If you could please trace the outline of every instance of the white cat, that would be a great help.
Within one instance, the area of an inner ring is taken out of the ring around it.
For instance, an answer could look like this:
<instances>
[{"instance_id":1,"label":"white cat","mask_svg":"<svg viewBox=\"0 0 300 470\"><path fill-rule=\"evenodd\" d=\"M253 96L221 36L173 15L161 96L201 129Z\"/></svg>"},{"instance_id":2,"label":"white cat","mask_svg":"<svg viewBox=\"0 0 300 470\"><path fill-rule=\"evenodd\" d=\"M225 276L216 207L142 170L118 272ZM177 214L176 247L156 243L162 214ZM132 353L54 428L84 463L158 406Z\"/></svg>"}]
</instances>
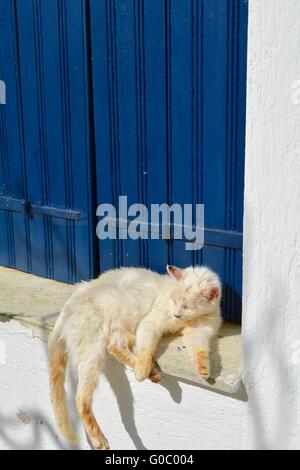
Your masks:
<instances>
[{"instance_id":1,"label":"white cat","mask_svg":"<svg viewBox=\"0 0 300 470\"><path fill-rule=\"evenodd\" d=\"M78 372L78 384L76 398L76 406L89 438L96 449L109 449L108 443L93 415L92 406L92 399L107 352L115 357L122 363L134 369L137 380L143 380L149 377L154 382L158 382L160 378L154 362L155 351L159 340L163 335L182 331L200 376L207 379L210 375L209 358L210 339L217 333L221 325L220 301L221 297L221 286L218 276L206 267L180 269L173 266L167 266L168 275L162 275L143 269L127 268L110 271L102 275L98 279L80 284L64 307L50 336L49 343L50 365L50 384L53 407L58 425L62 433L71 443L76 444L77 440L71 424L67 408L64 385L68 354Z\"/></svg>"}]
</instances>

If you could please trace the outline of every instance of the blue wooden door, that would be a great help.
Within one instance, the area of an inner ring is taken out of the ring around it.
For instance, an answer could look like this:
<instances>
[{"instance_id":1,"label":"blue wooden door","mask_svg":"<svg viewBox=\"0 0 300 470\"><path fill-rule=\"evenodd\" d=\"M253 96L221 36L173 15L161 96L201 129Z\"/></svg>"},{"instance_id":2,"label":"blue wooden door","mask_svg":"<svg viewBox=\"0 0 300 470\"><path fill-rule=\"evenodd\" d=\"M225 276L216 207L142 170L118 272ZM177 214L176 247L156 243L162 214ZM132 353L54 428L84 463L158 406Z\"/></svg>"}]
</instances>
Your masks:
<instances>
[{"instance_id":1,"label":"blue wooden door","mask_svg":"<svg viewBox=\"0 0 300 470\"><path fill-rule=\"evenodd\" d=\"M79 0L0 0L0 77L6 84L7 104L0 107L0 261L1 265L13 267L66 282L72 282L94 276L96 255L94 250L95 232L93 225L94 203L92 169L91 114L89 64L89 42L87 24L86 2Z\"/></svg>"},{"instance_id":2,"label":"blue wooden door","mask_svg":"<svg viewBox=\"0 0 300 470\"><path fill-rule=\"evenodd\" d=\"M98 202L111 202L116 206L119 195L128 195L128 204L142 202L148 206L153 203L205 203L205 248L197 252L186 251L184 242L178 241L159 241L105 240L100 243L100 269L104 270L118 266L146 266L163 272L168 262L183 266L202 263L210 266L220 274L225 285L223 310L227 319L239 321L241 313L244 162L247 23L247 0L91 0L91 20L97 173Z\"/></svg>"}]
</instances>

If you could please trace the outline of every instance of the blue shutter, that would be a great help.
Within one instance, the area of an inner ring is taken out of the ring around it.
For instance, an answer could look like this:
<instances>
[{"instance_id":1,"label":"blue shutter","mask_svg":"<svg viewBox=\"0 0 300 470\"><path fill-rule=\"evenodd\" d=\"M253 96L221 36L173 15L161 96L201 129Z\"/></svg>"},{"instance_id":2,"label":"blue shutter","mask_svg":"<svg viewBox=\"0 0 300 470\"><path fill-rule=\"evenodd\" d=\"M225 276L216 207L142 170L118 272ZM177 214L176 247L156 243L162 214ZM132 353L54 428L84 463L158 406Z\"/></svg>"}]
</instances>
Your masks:
<instances>
[{"instance_id":1,"label":"blue shutter","mask_svg":"<svg viewBox=\"0 0 300 470\"><path fill-rule=\"evenodd\" d=\"M93 187L91 171L91 124L90 120L88 48L85 3L80 0L64 1L0 0L0 75L7 85L7 104L0 107L1 138L0 195L0 264L5 265L63 281L72 282L95 275L93 242L94 232L91 215L93 200Z\"/></svg>"},{"instance_id":2,"label":"blue shutter","mask_svg":"<svg viewBox=\"0 0 300 470\"><path fill-rule=\"evenodd\" d=\"M111 202L116 205L119 195L128 195L128 202L159 203L205 203L205 248L198 252L189 252L182 241L100 241L100 269L104 270L118 266L146 266L163 272L168 262L183 266L194 264L207 264L221 275L224 286L223 312L227 319L241 321L243 197L244 177L247 17L247 2L243 0L107 0L91 0L91 20L96 151L98 202Z\"/></svg>"}]
</instances>

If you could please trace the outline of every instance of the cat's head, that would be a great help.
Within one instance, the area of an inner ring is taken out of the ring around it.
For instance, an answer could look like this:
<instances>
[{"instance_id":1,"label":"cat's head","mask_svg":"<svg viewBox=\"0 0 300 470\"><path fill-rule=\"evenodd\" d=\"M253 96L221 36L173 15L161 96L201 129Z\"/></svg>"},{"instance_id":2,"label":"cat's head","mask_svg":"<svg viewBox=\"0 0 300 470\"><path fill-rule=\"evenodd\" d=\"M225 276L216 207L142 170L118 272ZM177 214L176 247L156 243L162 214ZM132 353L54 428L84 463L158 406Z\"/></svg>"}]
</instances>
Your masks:
<instances>
[{"instance_id":1,"label":"cat's head","mask_svg":"<svg viewBox=\"0 0 300 470\"><path fill-rule=\"evenodd\" d=\"M202 315L207 313L217 305L219 305L221 297L221 283L218 276L207 267L190 267L185 269L181 269L175 266L167 266L167 270L168 274L177 281L171 293L171 314L175 317L184 321L193 320Z\"/></svg>"}]
</instances>

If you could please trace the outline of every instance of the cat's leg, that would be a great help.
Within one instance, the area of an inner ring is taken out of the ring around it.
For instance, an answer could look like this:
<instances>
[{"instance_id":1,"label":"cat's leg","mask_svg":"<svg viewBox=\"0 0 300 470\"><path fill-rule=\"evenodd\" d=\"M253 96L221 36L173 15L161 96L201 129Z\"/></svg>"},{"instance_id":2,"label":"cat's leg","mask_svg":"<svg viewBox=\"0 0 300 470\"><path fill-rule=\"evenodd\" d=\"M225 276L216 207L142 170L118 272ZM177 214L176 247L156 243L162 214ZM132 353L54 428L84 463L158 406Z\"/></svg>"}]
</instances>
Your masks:
<instances>
[{"instance_id":1,"label":"cat's leg","mask_svg":"<svg viewBox=\"0 0 300 470\"><path fill-rule=\"evenodd\" d=\"M130 332L122 329L113 331L110 342L107 348L108 352L117 359L120 363L128 366L133 369L135 368L135 356L132 350L134 346L135 342L135 336Z\"/></svg>"},{"instance_id":2,"label":"cat's leg","mask_svg":"<svg viewBox=\"0 0 300 470\"><path fill-rule=\"evenodd\" d=\"M130 367L135 371L136 363L136 357L132 350L135 344L135 336L131 332L124 330L119 329L115 331L112 335L110 342L107 349L109 353L117 359L120 363ZM152 382L157 383L160 381L160 376L159 372L154 364L153 365L149 377Z\"/></svg>"},{"instance_id":3,"label":"cat's leg","mask_svg":"<svg viewBox=\"0 0 300 470\"><path fill-rule=\"evenodd\" d=\"M97 450L105 450L110 448L107 440L100 428L93 413L92 406L93 395L97 387L102 363L102 357L98 357L86 358L78 364L78 383L76 397L76 406L81 419L84 425L87 434L93 446Z\"/></svg>"},{"instance_id":4,"label":"cat's leg","mask_svg":"<svg viewBox=\"0 0 300 470\"><path fill-rule=\"evenodd\" d=\"M162 335L162 332L159 328L155 321L151 319L151 314L142 320L138 328L136 335L136 355L135 376L138 381L142 381L148 378L155 367L155 363L154 359L157 346L158 342ZM155 368L154 370L154 378L156 377L156 373Z\"/></svg>"},{"instance_id":5,"label":"cat's leg","mask_svg":"<svg viewBox=\"0 0 300 470\"><path fill-rule=\"evenodd\" d=\"M186 343L189 350L196 365L197 371L201 378L206 379L210 377L211 370L210 369L210 343L212 338L215 334L214 330L211 326L207 325L206 326L186 327L183 332Z\"/></svg>"}]
</instances>

